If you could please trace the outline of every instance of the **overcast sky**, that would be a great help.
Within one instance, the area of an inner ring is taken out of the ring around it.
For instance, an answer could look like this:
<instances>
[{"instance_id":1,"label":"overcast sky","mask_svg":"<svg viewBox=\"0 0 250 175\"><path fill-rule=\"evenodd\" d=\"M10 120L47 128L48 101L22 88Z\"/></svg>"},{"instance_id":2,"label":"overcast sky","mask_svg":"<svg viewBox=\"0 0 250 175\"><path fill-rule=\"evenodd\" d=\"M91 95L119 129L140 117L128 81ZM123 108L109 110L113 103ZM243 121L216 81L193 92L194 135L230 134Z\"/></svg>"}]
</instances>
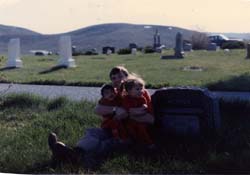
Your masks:
<instances>
[{"instance_id":1,"label":"overcast sky","mask_svg":"<svg viewBox=\"0 0 250 175\"><path fill-rule=\"evenodd\" d=\"M169 26L175 26L207 32L250 32L250 0L0 0L0 24L27 28L40 33L47 34L67 32L84 27L97 24L123 22L121 23L144 24L155 24Z\"/></svg>"}]
</instances>

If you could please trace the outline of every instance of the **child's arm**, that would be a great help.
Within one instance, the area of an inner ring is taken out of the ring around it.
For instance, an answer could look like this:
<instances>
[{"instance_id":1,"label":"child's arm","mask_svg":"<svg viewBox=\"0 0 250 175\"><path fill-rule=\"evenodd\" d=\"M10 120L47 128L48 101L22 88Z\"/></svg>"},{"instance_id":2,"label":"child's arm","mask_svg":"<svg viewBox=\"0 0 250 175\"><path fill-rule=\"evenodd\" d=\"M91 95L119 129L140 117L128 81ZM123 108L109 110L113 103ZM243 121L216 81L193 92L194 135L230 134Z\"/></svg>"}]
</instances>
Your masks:
<instances>
[{"instance_id":1,"label":"child's arm","mask_svg":"<svg viewBox=\"0 0 250 175\"><path fill-rule=\"evenodd\" d=\"M101 116L110 115L113 113L113 107L112 105L108 105L104 98L101 98L98 102L98 103L95 108L94 111L97 115Z\"/></svg>"},{"instance_id":2,"label":"child's arm","mask_svg":"<svg viewBox=\"0 0 250 175\"><path fill-rule=\"evenodd\" d=\"M145 98L147 106L148 107L147 110L149 113L153 114L153 110L151 97L148 91L145 89L143 95L144 99Z\"/></svg>"},{"instance_id":3,"label":"child's arm","mask_svg":"<svg viewBox=\"0 0 250 175\"><path fill-rule=\"evenodd\" d=\"M122 109L124 108L113 106L109 106L98 104L97 104L94 110L95 114L97 114L99 116L109 115L114 113L114 109L115 110L115 114L114 118L119 119L117 120L121 119L126 118L128 114L127 114L126 110Z\"/></svg>"},{"instance_id":4,"label":"child's arm","mask_svg":"<svg viewBox=\"0 0 250 175\"><path fill-rule=\"evenodd\" d=\"M141 106L143 107L131 108L129 109L129 113L134 116L141 116L146 114L147 112L146 108L147 109L145 106Z\"/></svg>"},{"instance_id":5,"label":"child's arm","mask_svg":"<svg viewBox=\"0 0 250 175\"><path fill-rule=\"evenodd\" d=\"M112 114L113 110L112 112L113 107L112 106L108 106L97 104L94 110L94 111L96 114L101 116L106 115Z\"/></svg>"},{"instance_id":6,"label":"child's arm","mask_svg":"<svg viewBox=\"0 0 250 175\"><path fill-rule=\"evenodd\" d=\"M143 93L143 96L145 100L145 102L142 102L146 104L146 106L143 106L134 108L130 108L129 111L130 114L136 116L142 116L146 114L147 112L151 112L149 113L153 114L151 113L152 109L151 98L149 92L145 89Z\"/></svg>"},{"instance_id":7,"label":"child's arm","mask_svg":"<svg viewBox=\"0 0 250 175\"><path fill-rule=\"evenodd\" d=\"M147 103L147 101L145 97L144 97L140 99L140 104L141 102L142 106L141 108L144 110L144 114L140 115L131 115L131 118L139 122L147 123L150 124L154 123L154 119L152 109L150 105L150 104Z\"/></svg>"}]
</instances>

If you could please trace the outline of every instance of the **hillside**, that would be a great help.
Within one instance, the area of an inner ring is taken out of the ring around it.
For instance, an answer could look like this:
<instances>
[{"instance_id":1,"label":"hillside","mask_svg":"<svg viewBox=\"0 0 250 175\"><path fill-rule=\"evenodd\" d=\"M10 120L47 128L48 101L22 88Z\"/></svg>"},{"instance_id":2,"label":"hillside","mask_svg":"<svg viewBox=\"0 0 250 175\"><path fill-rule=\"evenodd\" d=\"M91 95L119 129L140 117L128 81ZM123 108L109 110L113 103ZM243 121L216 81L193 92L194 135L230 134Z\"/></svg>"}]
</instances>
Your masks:
<instances>
[{"instance_id":1,"label":"hillside","mask_svg":"<svg viewBox=\"0 0 250 175\"><path fill-rule=\"evenodd\" d=\"M7 35L12 36L10 35L16 36L21 35L19 36L28 35L41 35L41 34L27 29L19 27L11 26L1 25L0 23L0 36L9 36Z\"/></svg>"},{"instance_id":2,"label":"hillside","mask_svg":"<svg viewBox=\"0 0 250 175\"><path fill-rule=\"evenodd\" d=\"M121 48L128 47L129 43L135 43L139 46L142 47L150 45L153 45L153 36L155 33L156 28L160 34L161 39L161 43L165 45L169 48L173 47L175 42L174 43L175 37L177 32L182 32L185 38L190 38L192 31L175 27L164 26L148 25L143 25L121 24L104 24L88 27L68 33L72 36L73 42L76 46L82 46L82 48L97 48L98 50L107 45L114 46L117 48Z\"/></svg>"},{"instance_id":3,"label":"hillside","mask_svg":"<svg viewBox=\"0 0 250 175\"><path fill-rule=\"evenodd\" d=\"M182 32L185 38L189 38L192 34L192 31L180 28L174 27L165 26L147 25L138 25L119 23L113 24L106 24L96 25L65 33L50 35L44 35L28 30L17 30L15 31L13 27L10 28L12 32L1 32L7 30L0 30L1 33L0 38L0 53L7 53L7 46L9 39L17 37L21 39L21 47L22 53L27 53L33 49L44 49L56 52L58 51L58 40L61 35L70 35L72 38L72 44L76 46L80 50L86 50L90 49L95 48L100 52L102 47L107 45L116 47L117 48L122 48L126 47L131 43L136 43L137 45L142 47L153 44L153 36L157 28L159 32L161 37L161 43L169 47L173 47L174 45L175 36L177 32Z\"/></svg>"},{"instance_id":4,"label":"hillside","mask_svg":"<svg viewBox=\"0 0 250 175\"><path fill-rule=\"evenodd\" d=\"M43 49L48 50L54 52L58 52L58 41L60 36L65 35L70 35L72 38L72 44L76 46L78 50L86 50L96 48L100 53L103 46L113 46L117 48L117 49L121 48L128 47L129 43L136 43L138 46L143 47L150 45L153 45L153 36L157 28L161 37L161 44L163 44L168 48L173 48L175 43L175 37L177 32L183 33L184 39L189 39L194 31L181 28L169 26L151 25L140 25L120 23L114 23L112 24L103 24L91 26L68 32L64 33L49 35L43 35L39 33L30 30L17 27L7 26L0 25L0 53L7 53L7 46L9 39L14 38L21 38L21 52L24 54L29 53L29 50L34 50Z\"/></svg>"}]
</instances>

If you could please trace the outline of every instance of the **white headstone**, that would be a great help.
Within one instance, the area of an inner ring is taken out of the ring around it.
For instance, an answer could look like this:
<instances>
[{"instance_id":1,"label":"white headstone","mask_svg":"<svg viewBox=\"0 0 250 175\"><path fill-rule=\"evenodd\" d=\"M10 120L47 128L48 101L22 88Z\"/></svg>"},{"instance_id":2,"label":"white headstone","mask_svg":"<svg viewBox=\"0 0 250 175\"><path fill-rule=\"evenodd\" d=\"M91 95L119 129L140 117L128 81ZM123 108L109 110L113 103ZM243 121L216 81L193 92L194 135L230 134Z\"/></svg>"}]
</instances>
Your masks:
<instances>
[{"instance_id":1,"label":"white headstone","mask_svg":"<svg viewBox=\"0 0 250 175\"><path fill-rule=\"evenodd\" d=\"M109 55L113 54L112 53L112 50L110 49L108 49L106 54Z\"/></svg>"},{"instance_id":2,"label":"white headstone","mask_svg":"<svg viewBox=\"0 0 250 175\"><path fill-rule=\"evenodd\" d=\"M132 48L131 50L131 54L136 55L137 53L137 49L136 48Z\"/></svg>"},{"instance_id":3,"label":"white headstone","mask_svg":"<svg viewBox=\"0 0 250 175\"><path fill-rule=\"evenodd\" d=\"M226 54L230 54L231 50L230 52L230 49L224 49L224 53Z\"/></svg>"},{"instance_id":4,"label":"white headstone","mask_svg":"<svg viewBox=\"0 0 250 175\"><path fill-rule=\"evenodd\" d=\"M58 66L75 67L76 67L75 62L76 61L72 58L72 54L71 37L69 36L62 36L61 38L60 36L59 45L59 51L60 57L59 61Z\"/></svg>"},{"instance_id":5,"label":"white headstone","mask_svg":"<svg viewBox=\"0 0 250 175\"><path fill-rule=\"evenodd\" d=\"M23 66L22 61L20 58L20 39L18 38L14 39L10 39L9 43L8 44L8 60L6 66L7 67L21 67Z\"/></svg>"}]
</instances>

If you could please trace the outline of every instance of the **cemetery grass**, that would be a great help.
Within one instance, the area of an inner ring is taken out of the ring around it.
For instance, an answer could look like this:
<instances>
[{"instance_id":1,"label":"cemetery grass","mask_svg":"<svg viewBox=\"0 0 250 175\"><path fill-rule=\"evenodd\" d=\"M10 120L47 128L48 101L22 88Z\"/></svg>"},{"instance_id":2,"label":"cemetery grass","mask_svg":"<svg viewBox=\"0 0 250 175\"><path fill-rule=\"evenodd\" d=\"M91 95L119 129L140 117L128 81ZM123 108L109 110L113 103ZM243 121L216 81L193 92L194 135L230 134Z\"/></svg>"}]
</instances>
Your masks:
<instances>
[{"instance_id":1,"label":"cemetery grass","mask_svg":"<svg viewBox=\"0 0 250 175\"><path fill-rule=\"evenodd\" d=\"M85 56L74 56L77 67L68 69L60 67L56 67L59 56L55 55L49 56L23 56L22 58L24 67L20 69L5 69L6 57L1 57L0 66L0 82L28 83L33 84L75 85L84 86L100 86L104 83L110 82L108 75L109 72L112 67L118 65L124 65L130 71L141 75L146 81L147 88L157 88L167 86L192 86L207 87L211 90L246 91L250 91L250 60L245 58L246 55L245 50L239 49L229 51L228 53L221 50L217 52L202 51L186 52L185 59L160 59L160 53L148 54L139 53L135 56L131 55L120 55L114 54L109 56L105 55ZM203 71L186 71L184 69L190 67L196 68L198 67L203 69ZM166 50L163 55L173 56L173 50Z\"/></svg>"},{"instance_id":2,"label":"cemetery grass","mask_svg":"<svg viewBox=\"0 0 250 175\"><path fill-rule=\"evenodd\" d=\"M77 141L84 133L87 128L99 126L100 120L92 113L95 104L84 101L78 102L74 102L62 97L56 99L50 100L33 95L25 94L13 94L1 98L0 109L1 107L0 124L0 147L1 151L0 162L0 172L13 173L46 174L84 173L119 174L124 173L128 174L133 173L144 174L155 173L159 174L174 173L250 173L250 129L249 125L250 101L235 101L227 102L220 100L220 107L222 118L222 127L217 138L212 141L208 139L201 143L186 144L182 143L177 144L168 138L168 149L162 149L157 153L148 155L146 154L136 154L135 152L126 154L114 154L107 158L102 164L92 171L87 171L81 166L65 165L52 169L49 165L51 153L47 144L47 137L50 131L56 132L61 140L70 146L74 146Z\"/></svg>"}]
</instances>

